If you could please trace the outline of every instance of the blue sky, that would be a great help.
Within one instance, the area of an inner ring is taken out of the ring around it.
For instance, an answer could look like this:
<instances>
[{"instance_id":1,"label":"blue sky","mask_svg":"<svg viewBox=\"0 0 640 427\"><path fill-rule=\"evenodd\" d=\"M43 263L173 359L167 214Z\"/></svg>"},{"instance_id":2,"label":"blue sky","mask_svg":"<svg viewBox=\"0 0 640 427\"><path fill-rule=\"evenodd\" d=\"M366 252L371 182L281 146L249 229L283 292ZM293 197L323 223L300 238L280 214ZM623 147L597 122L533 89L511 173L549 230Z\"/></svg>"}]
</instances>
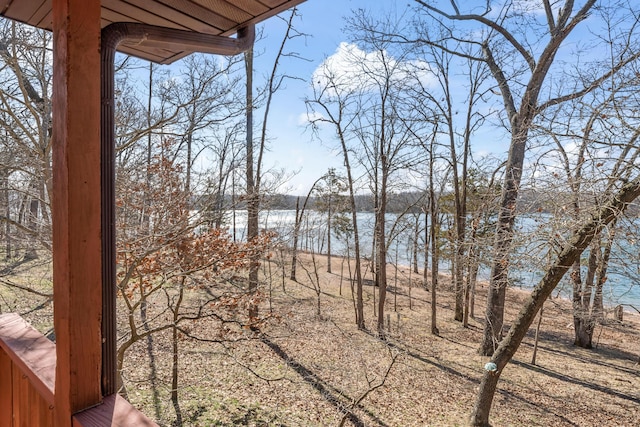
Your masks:
<instances>
[{"instance_id":1,"label":"blue sky","mask_svg":"<svg viewBox=\"0 0 640 427\"><path fill-rule=\"evenodd\" d=\"M405 8L414 6L413 1L365 0L308 0L299 6L300 17L294 23L299 32L307 34L307 38L299 38L289 43L289 50L294 51L308 60L288 60L283 62L283 70L299 79L288 81L285 89L277 93L272 105L272 112L269 118L269 130L270 142L264 168L284 169L291 175L287 185L282 186L277 190L292 194L305 195L313 183L331 167L341 170L342 166L342 154L332 149L336 146L336 141L326 135L322 143L314 138L301 119L307 113L303 98L310 93L309 81L314 72L326 58L334 54L342 42L349 42L349 37L343 30L345 18L351 15L353 10L360 9L370 10L373 16L380 16L395 8L399 14ZM272 18L264 24L263 39L256 44L256 51L264 53L255 59L256 79L259 85L259 76L267 74L273 65L273 57L281 42L286 27L282 19ZM504 130L486 125L475 134L473 151L480 156L486 155L503 157L507 150L509 139ZM588 28L581 28L565 44L559 56L568 56L579 43L582 36L588 35ZM538 9L532 9L527 13L538 14L543 12L538 4ZM523 7L530 5L529 0L522 0L518 3ZM558 67L564 66L560 60ZM285 11L282 16L289 17Z\"/></svg>"},{"instance_id":2,"label":"blue sky","mask_svg":"<svg viewBox=\"0 0 640 427\"><path fill-rule=\"evenodd\" d=\"M285 89L277 94L273 106L273 112L269 119L269 126L271 138L270 149L265 162L265 167L283 168L293 174L288 184L280 189L292 194L305 195L314 181L325 173L329 167L342 168L342 158L340 152L332 152L329 146L334 141L327 141L327 145L323 145L318 141L313 139L311 133L301 122L300 118L306 111L304 97L309 91L308 82L314 71L326 57L330 56L347 37L342 30L345 24L344 17L348 16L352 10L360 8L379 9L386 2L366 0L309 0L299 6L300 17L295 21L296 28L309 37L297 39L289 45L291 51L297 52L309 61L293 60L284 62L287 73L303 80L289 80ZM273 18L264 25L264 34L266 38L256 45L256 51L264 51L263 55L256 59L256 74L267 73L273 63L273 55L278 48L284 33L284 23L277 18ZM288 17L288 12L282 15Z\"/></svg>"},{"instance_id":3,"label":"blue sky","mask_svg":"<svg viewBox=\"0 0 640 427\"><path fill-rule=\"evenodd\" d=\"M300 195L306 195L313 183L331 168L342 170L342 152L335 149L337 142L328 131L321 141L314 137L301 118L306 115L304 96L311 94L309 82L314 72L326 58L336 53L341 43L349 41L349 36L344 30L346 23L345 18L351 16L353 10L362 9L370 11L373 17L388 13L402 13L406 8L415 6L412 1L403 2L375 0L308 0L299 6L300 17L294 23L299 32L307 34L307 38L299 38L289 43L289 50L297 53L308 60L288 60L283 63L283 69L302 80L289 81L286 88L277 94L272 105L272 112L269 118L270 145L265 160L265 168L285 169L290 177L286 184L279 187L278 192ZM256 44L256 52L264 52L255 61L256 75L267 74L273 65L273 57L281 42L285 29L285 24L282 19L272 18L264 24L263 39ZM508 138L496 137L494 129L487 128L479 131L474 150L482 155L499 151L507 152ZM288 18L290 13L286 12L281 15Z\"/></svg>"}]
</instances>

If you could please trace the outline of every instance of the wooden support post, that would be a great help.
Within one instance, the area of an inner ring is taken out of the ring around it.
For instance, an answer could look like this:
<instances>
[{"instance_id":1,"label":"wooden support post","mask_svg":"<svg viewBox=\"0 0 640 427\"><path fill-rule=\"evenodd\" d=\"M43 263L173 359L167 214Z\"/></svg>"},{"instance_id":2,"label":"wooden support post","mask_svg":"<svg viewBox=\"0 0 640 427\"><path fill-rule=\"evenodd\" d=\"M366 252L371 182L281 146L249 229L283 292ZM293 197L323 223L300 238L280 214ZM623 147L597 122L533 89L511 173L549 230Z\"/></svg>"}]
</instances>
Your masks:
<instances>
[{"instance_id":1,"label":"wooden support post","mask_svg":"<svg viewBox=\"0 0 640 427\"><path fill-rule=\"evenodd\" d=\"M101 306L100 175L100 0L53 0L54 66L53 121L53 198L52 202L53 232L54 323L56 335L55 422L56 426L70 426L73 414L101 402L100 376L101 362Z\"/></svg>"}]
</instances>

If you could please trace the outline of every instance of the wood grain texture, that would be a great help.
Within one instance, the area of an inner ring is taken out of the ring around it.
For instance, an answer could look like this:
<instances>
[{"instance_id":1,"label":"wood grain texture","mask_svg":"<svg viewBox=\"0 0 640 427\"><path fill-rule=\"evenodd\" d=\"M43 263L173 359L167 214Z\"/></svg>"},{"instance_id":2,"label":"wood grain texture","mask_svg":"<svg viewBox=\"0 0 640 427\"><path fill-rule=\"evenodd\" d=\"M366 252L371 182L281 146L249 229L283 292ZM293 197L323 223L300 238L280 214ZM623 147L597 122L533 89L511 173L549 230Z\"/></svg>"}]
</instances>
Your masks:
<instances>
[{"instance_id":1,"label":"wood grain texture","mask_svg":"<svg viewBox=\"0 0 640 427\"><path fill-rule=\"evenodd\" d=\"M199 33L232 36L239 29L252 23L256 24L306 0L104 0L101 4L101 27L117 22L136 22L173 28L183 28ZM53 26L52 5L56 2L51 0L0 0L0 14L37 27L52 30ZM191 53L189 50L167 51L164 56L158 57L158 51L151 46L147 48L143 43L136 49L123 46L122 51L145 59L160 63L170 63ZM89 4L94 2L85 0Z\"/></svg>"},{"instance_id":2,"label":"wood grain texture","mask_svg":"<svg viewBox=\"0 0 640 427\"><path fill-rule=\"evenodd\" d=\"M11 425L12 415L12 403L13 399L12 380L12 363L10 358L3 348L0 348L0 425L7 426Z\"/></svg>"},{"instance_id":3,"label":"wood grain texture","mask_svg":"<svg viewBox=\"0 0 640 427\"><path fill-rule=\"evenodd\" d=\"M53 425L53 408L56 356L55 351L55 345L18 315L14 313L0 314L0 426L40 426L45 427Z\"/></svg>"},{"instance_id":4,"label":"wood grain texture","mask_svg":"<svg viewBox=\"0 0 640 427\"><path fill-rule=\"evenodd\" d=\"M55 400L56 423L70 426L72 414L101 403L101 319L102 309L100 213L101 206L100 195L100 2L95 0L53 0L54 47L53 140L53 196L52 200L54 308L57 361L56 365Z\"/></svg>"},{"instance_id":5,"label":"wood grain texture","mask_svg":"<svg viewBox=\"0 0 640 427\"><path fill-rule=\"evenodd\" d=\"M157 424L148 418L119 395L115 394L104 398L102 404L84 411L75 415L73 419L73 427L103 427L107 426L114 427L157 427Z\"/></svg>"},{"instance_id":6,"label":"wood grain texture","mask_svg":"<svg viewBox=\"0 0 640 427\"><path fill-rule=\"evenodd\" d=\"M23 375L27 376L30 382L37 391L48 403L53 404L54 398L55 369L56 361L55 345L23 319L16 313L0 314L0 346L5 354L13 363L13 369ZM6 381L3 371L0 375L0 381Z\"/></svg>"}]
</instances>

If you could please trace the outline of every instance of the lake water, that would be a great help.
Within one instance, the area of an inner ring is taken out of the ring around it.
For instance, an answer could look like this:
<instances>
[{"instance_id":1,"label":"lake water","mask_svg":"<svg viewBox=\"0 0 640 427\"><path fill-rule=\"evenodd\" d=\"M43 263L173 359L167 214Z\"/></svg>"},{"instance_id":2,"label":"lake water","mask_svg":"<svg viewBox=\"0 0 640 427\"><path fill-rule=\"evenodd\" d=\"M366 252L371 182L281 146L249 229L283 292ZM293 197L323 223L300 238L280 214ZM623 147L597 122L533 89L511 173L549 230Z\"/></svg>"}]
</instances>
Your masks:
<instances>
[{"instance_id":1,"label":"lake water","mask_svg":"<svg viewBox=\"0 0 640 427\"><path fill-rule=\"evenodd\" d=\"M517 226L519 231L512 256L509 277L514 287L529 289L538 283L549 260L548 252L549 248L551 216L543 214L518 217ZM618 236L617 243L613 249L603 296L606 306L622 304L633 306L640 311L640 270L638 244L635 240L635 234ZM416 218L410 215L398 222L396 214L387 214L387 232L394 235L388 248L388 262L407 266L411 265L413 258L414 229ZM326 253L326 216L314 211L308 211L305 215L298 247L304 250ZM260 220L260 228L276 231L281 241L290 246L295 220L295 210L273 210L261 213ZM361 212L357 214L361 246L361 255L371 257L373 240L374 214L369 212ZM334 230L331 243L332 253L336 255L346 255L347 249L345 236L339 236ZM238 210L235 214L235 231L238 239L242 239L246 233L246 211ZM566 298L571 298L571 285L567 274L553 293ZM480 279L489 280L489 265L482 265L480 271ZM233 233L233 215L230 211L227 216L228 227ZM424 251L418 250L418 265L422 267L424 263ZM450 268L447 260L443 260L441 271L446 272ZM424 214L416 219L424 225ZM420 235L417 240L423 245L424 236ZM352 236L349 243L352 245Z\"/></svg>"}]
</instances>

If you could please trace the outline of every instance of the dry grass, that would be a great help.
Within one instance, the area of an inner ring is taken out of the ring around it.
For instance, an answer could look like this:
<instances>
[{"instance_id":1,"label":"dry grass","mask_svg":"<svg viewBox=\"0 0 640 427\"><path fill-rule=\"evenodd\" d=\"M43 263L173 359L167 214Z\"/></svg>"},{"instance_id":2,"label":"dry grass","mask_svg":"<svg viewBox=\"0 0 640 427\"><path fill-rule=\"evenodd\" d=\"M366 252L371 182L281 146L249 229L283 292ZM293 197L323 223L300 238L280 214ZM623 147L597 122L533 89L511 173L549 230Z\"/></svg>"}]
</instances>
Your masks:
<instances>
[{"instance_id":1,"label":"dry grass","mask_svg":"<svg viewBox=\"0 0 640 427\"><path fill-rule=\"evenodd\" d=\"M18 260L9 262L5 259L0 265L0 313L7 312L17 312L39 331L46 335L50 334L53 329L53 286L50 254L42 253L38 259L26 262Z\"/></svg>"},{"instance_id":2,"label":"dry grass","mask_svg":"<svg viewBox=\"0 0 640 427\"><path fill-rule=\"evenodd\" d=\"M388 295L386 307L392 321L386 342L355 327L351 291L345 281L340 296L340 258L333 261L333 274L325 274L326 266L320 267L321 317L315 315L316 296L306 274L300 269L298 283L287 280L283 292L280 277L273 283L271 305L281 320L263 328L261 337L246 333L246 340L222 344L182 341L180 399L187 426L337 426L346 414L346 425L377 426L466 426L486 358L477 354L482 331L485 289L479 288L475 317L467 328L453 321L452 294L444 277L438 291L439 338L430 334L430 297L418 284L412 288L410 309L408 270L400 274L400 282ZM595 332L596 350L573 348L570 304L558 299L546 302L536 366L530 364L533 345L533 330L527 337L512 362L504 369L490 419L496 426L640 426L640 367L637 363L640 350L640 325L637 317L626 314L625 323L598 326ZM127 354L126 378L130 401L167 426L175 416L169 401L170 344L168 335L154 338L154 354L157 367L156 382L160 405L154 407L149 376L149 361L145 342L140 343ZM526 294L513 289L508 294L507 322L514 318ZM369 331L375 331L372 286L365 286L365 314ZM380 382L396 356L384 385L372 391L356 407L352 404ZM393 286L393 270L390 266L389 278ZM260 310L268 310L269 304L266 300ZM202 322L203 331L212 326ZM413 274L414 284L421 279Z\"/></svg>"}]
</instances>

